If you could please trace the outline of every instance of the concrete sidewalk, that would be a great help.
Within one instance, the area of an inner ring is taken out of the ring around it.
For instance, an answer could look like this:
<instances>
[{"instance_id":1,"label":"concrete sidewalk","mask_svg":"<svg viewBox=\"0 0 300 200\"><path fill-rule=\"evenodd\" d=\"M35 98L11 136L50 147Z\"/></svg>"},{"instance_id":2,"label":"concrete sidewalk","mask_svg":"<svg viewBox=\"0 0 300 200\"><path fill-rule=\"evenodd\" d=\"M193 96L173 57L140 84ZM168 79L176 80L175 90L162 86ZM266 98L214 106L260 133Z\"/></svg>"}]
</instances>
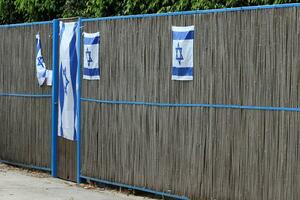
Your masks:
<instances>
[{"instance_id":1,"label":"concrete sidewalk","mask_svg":"<svg viewBox=\"0 0 300 200\"><path fill-rule=\"evenodd\" d=\"M0 200L84 200L126 200L150 200L150 198L144 197L139 197L131 195L127 195L116 191L103 189L104 188L95 188L91 186L83 184L78 186L74 183L50 177L50 175L46 173L31 171L13 167L0 163Z\"/></svg>"}]
</instances>

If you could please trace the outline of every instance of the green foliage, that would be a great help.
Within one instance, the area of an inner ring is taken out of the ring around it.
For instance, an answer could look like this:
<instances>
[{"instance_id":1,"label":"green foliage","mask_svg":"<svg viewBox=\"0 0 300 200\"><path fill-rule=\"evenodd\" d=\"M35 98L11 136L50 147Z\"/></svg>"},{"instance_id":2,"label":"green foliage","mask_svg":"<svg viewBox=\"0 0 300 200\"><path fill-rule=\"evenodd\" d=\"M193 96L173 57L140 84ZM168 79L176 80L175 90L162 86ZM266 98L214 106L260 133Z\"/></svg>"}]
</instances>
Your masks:
<instances>
[{"instance_id":1,"label":"green foliage","mask_svg":"<svg viewBox=\"0 0 300 200\"><path fill-rule=\"evenodd\" d=\"M84 17L101 17L119 15L141 14L152 13L172 12L179 11L209 9L230 7L249 6L269 4L294 3L300 2L300 0L149 0L145 1L135 0L0 0L0 24L21 22L28 21L35 21L52 20L50 19L65 17L63 18L83 16Z\"/></svg>"},{"instance_id":2,"label":"green foliage","mask_svg":"<svg viewBox=\"0 0 300 200\"><path fill-rule=\"evenodd\" d=\"M0 24L3 24L16 23L20 22L24 20L22 16L17 13L16 8L14 2L9 0L0 0Z\"/></svg>"},{"instance_id":3,"label":"green foliage","mask_svg":"<svg viewBox=\"0 0 300 200\"><path fill-rule=\"evenodd\" d=\"M63 8L63 12L62 16L65 18L71 17L82 16L83 16L84 12L86 9L86 1L84 0L66 0L64 5Z\"/></svg>"},{"instance_id":4,"label":"green foliage","mask_svg":"<svg viewBox=\"0 0 300 200\"><path fill-rule=\"evenodd\" d=\"M118 15L122 15L123 13L123 8L125 5L124 1L108 0L94 0L96 1L96 5L94 9L95 12L95 16L103 16L103 17L107 16Z\"/></svg>"},{"instance_id":5,"label":"green foliage","mask_svg":"<svg viewBox=\"0 0 300 200\"><path fill-rule=\"evenodd\" d=\"M62 0L46 0L42 1L36 0L15 0L14 3L18 15L25 19L25 21L37 21L50 20L56 17L60 17L63 10L62 9L63 4L64 6L64 1Z\"/></svg>"}]
</instances>

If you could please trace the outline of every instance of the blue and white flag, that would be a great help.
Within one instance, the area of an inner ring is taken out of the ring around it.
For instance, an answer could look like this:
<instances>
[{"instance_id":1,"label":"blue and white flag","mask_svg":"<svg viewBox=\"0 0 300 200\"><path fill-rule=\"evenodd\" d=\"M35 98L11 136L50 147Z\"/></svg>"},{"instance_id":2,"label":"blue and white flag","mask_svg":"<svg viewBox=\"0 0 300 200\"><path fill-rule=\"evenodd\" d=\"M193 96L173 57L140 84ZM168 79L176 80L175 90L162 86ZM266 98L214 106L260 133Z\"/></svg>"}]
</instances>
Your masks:
<instances>
[{"instance_id":1,"label":"blue and white flag","mask_svg":"<svg viewBox=\"0 0 300 200\"><path fill-rule=\"evenodd\" d=\"M172 76L172 80L193 80L193 52L194 30L194 26L179 27L173 26L172 29L173 45Z\"/></svg>"},{"instance_id":2,"label":"blue and white flag","mask_svg":"<svg viewBox=\"0 0 300 200\"><path fill-rule=\"evenodd\" d=\"M42 54L42 47L39 32L36 36L36 74L39 86L42 86L44 83L46 79L47 71L46 67Z\"/></svg>"},{"instance_id":3,"label":"blue and white flag","mask_svg":"<svg viewBox=\"0 0 300 200\"><path fill-rule=\"evenodd\" d=\"M46 82L47 86L52 86L52 70L47 70L46 73Z\"/></svg>"},{"instance_id":4,"label":"blue and white flag","mask_svg":"<svg viewBox=\"0 0 300 200\"><path fill-rule=\"evenodd\" d=\"M99 32L95 33L84 33L86 32L83 33L84 37L84 64L83 75L83 79L92 80L99 80L100 78L100 74L101 72L99 66L99 58L98 60L99 52L100 36Z\"/></svg>"},{"instance_id":5,"label":"blue and white flag","mask_svg":"<svg viewBox=\"0 0 300 200\"><path fill-rule=\"evenodd\" d=\"M76 79L77 73L77 65L78 61L77 56L78 51L76 47L77 36L76 35L76 29L79 28L77 22L68 23L60 22L60 36L59 59L59 92L58 96L59 100L58 105L58 135L70 140L76 140L76 129L77 117L76 113L77 109L76 99L78 87Z\"/></svg>"}]
</instances>

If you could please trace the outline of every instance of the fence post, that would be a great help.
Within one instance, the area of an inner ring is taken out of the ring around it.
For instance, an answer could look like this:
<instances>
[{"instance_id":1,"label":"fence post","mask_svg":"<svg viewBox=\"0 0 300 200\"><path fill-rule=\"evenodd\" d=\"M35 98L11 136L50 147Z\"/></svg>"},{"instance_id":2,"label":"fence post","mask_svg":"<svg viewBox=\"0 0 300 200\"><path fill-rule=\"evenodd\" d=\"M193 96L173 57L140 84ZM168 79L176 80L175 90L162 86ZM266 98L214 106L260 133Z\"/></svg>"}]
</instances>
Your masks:
<instances>
[{"instance_id":1,"label":"fence post","mask_svg":"<svg viewBox=\"0 0 300 200\"><path fill-rule=\"evenodd\" d=\"M77 144L76 153L77 157L76 162L77 168L76 166L77 178L77 183L80 183L81 181L80 175L81 167L80 162L81 164L81 155L80 157L81 149L81 141L80 137L81 129L81 72L81 47L81 18L78 18L78 22L77 26L78 26L76 34L77 34L76 49L77 47L77 62L78 60L77 69L77 86L76 84L77 90L77 106L77 123L76 127L77 133Z\"/></svg>"},{"instance_id":2,"label":"fence post","mask_svg":"<svg viewBox=\"0 0 300 200\"><path fill-rule=\"evenodd\" d=\"M53 20L52 45L52 69L53 73L52 82L52 127L51 148L51 174L53 177L57 177L57 133L58 125L57 127L58 117L58 82L57 84L58 78L58 47L59 27L59 21L56 19Z\"/></svg>"}]
</instances>

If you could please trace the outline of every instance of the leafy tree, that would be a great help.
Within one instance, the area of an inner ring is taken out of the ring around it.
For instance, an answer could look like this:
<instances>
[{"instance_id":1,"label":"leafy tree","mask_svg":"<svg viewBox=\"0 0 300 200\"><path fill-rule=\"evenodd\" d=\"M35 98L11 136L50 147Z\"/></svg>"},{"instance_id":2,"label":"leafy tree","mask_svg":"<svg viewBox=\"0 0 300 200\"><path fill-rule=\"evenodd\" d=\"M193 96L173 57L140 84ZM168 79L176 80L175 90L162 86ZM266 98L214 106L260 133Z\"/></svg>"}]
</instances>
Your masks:
<instances>
[{"instance_id":1,"label":"leafy tree","mask_svg":"<svg viewBox=\"0 0 300 200\"><path fill-rule=\"evenodd\" d=\"M20 16L19 14L16 10L16 8L14 2L9 0L0 0L0 24L3 24L16 23L24 21L24 19L21 14Z\"/></svg>"},{"instance_id":2,"label":"leafy tree","mask_svg":"<svg viewBox=\"0 0 300 200\"><path fill-rule=\"evenodd\" d=\"M159 0L155 0L143 2L136 0L127 0L125 5L124 8L124 14L136 14L157 13L179 11L190 10L192 4L190 0L179 0L181 1L173 0L162 0L164 1Z\"/></svg>"},{"instance_id":3,"label":"leafy tree","mask_svg":"<svg viewBox=\"0 0 300 200\"><path fill-rule=\"evenodd\" d=\"M66 0L63 7L63 12L62 16L65 18L72 17L84 16L85 10L87 9L86 2L85 0Z\"/></svg>"},{"instance_id":4,"label":"leafy tree","mask_svg":"<svg viewBox=\"0 0 300 200\"><path fill-rule=\"evenodd\" d=\"M99 17L103 17L117 15L123 15L124 13L124 6L126 5L126 1L108 0L88 0L87 3L87 7L85 13L86 16Z\"/></svg>"},{"instance_id":5,"label":"leafy tree","mask_svg":"<svg viewBox=\"0 0 300 200\"><path fill-rule=\"evenodd\" d=\"M42 1L36 0L16 0L14 1L15 7L19 15L23 17L26 21L39 21L50 20L54 18L61 17L62 9L64 4L65 4L64 0L46 0Z\"/></svg>"},{"instance_id":6,"label":"leafy tree","mask_svg":"<svg viewBox=\"0 0 300 200\"><path fill-rule=\"evenodd\" d=\"M68 17L75 17L79 16L86 17L101 17L119 15L121 15L155 13L181 11L203 9L209 9L229 7L250 6L268 4L295 3L300 1L300 0L150 0L146 1L132 0L0 0L0 24L21 22L28 21L37 21L50 20L55 18Z\"/></svg>"}]
</instances>

